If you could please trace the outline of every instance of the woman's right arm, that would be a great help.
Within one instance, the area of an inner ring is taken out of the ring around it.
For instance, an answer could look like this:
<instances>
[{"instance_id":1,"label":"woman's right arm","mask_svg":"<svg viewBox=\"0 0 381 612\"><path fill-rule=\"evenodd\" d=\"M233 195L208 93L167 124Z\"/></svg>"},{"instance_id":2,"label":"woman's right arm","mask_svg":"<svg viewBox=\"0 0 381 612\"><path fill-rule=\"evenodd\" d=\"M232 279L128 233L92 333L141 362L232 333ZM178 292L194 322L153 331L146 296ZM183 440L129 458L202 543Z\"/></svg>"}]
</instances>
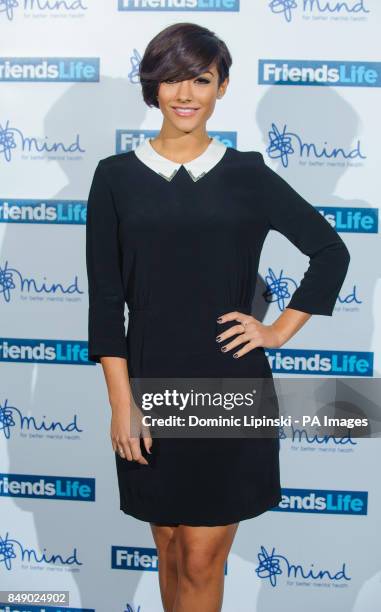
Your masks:
<instances>
[{"instance_id":1,"label":"woman's right arm","mask_svg":"<svg viewBox=\"0 0 381 612\"><path fill-rule=\"evenodd\" d=\"M86 261L88 284L89 307L88 312L88 358L97 363L101 363L107 386L110 405L112 412L111 435L114 452L121 448L125 457L129 460L134 459L144 464L148 463L141 455L139 438L132 438L130 424L132 403L127 361L127 350L124 321L125 298L121 270L121 250L118 238L118 218L111 188L104 164L101 160L96 168L90 189L87 207L86 234ZM144 437L145 446L150 443L150 437Z\"/></svg>"}]
</instances>

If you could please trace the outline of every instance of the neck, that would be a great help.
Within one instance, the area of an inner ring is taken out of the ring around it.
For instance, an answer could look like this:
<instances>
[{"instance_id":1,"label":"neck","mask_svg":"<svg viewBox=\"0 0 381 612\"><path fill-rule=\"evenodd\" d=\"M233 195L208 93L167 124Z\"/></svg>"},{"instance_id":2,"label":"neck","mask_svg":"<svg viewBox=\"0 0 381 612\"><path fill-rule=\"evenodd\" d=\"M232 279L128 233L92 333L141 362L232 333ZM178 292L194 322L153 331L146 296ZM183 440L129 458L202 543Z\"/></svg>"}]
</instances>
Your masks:
<instances>
[{"instance_id":1,"label":"neck","mask_svg":"<svg viewBox=\"0 0 381 612\"><path fill-rule=\"evenodd\" d=\"M201 131L185 132L174 131L169 130L163 125L159 133L155 138L150 140L151 146L160 154L177 163L186 163L204 152L212 141L204 127Z\"/></svg>"}]
</instances>

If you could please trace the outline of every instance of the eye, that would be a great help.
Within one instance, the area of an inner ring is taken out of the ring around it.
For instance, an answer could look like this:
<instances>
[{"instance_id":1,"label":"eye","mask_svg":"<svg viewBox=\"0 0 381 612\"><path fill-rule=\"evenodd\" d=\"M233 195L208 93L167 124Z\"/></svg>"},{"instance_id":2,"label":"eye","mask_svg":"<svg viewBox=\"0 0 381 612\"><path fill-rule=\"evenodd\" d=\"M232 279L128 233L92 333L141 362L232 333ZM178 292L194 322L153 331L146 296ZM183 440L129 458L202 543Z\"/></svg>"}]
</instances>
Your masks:
<instances>
[{"instance_id":1,"label":"eye","mask_svg":"<svg viewBox=\"0 0 381 612\"><path fill-rule=\"evenodd\" d=\"M201 83L206 84L210 83L210 80L204 77L199 77L195 80ZM163 82L168 84L172 84L178 82L174 79L165 79Z\"/></svg>"}]
</instances>

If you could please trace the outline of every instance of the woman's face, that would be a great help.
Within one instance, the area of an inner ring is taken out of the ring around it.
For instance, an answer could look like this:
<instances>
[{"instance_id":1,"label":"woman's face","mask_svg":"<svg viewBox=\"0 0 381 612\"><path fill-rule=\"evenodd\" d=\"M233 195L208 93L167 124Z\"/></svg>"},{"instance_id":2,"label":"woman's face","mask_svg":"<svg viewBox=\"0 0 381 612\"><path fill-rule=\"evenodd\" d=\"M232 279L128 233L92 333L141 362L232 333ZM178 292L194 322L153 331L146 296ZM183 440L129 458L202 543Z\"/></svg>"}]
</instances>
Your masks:
<instances>
[{"instance_id":1,"label":"woman's face","mask_svg":"<svg viewBox=\"0 0 381 612\"><path fill-rule=\"evenodd\" d=\"M218 71L213 63L207 70L196 77L182 81L165 81L160 83L158 90L158 103L165 120L171 124L177 129L184 132L191 132L198 128L205 126L206 122L213 112L217 98L222 97L228 84L228 78L218 88Z\"/></svg>"}]
</instances>

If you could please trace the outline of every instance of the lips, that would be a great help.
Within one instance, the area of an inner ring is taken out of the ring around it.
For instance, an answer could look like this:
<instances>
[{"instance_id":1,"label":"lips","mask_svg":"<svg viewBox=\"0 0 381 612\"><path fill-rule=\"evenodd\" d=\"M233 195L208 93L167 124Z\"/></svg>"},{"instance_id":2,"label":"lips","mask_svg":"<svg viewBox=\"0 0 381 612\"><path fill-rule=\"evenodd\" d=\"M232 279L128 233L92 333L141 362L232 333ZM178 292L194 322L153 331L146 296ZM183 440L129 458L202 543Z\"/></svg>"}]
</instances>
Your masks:
<instances>
[{"instance_id":1,"label":"lips","mask_svg":"<svg viewBox=\"0 0 381 612\"><path fill-rule=\"evenodd\" d=\"M182 107L178 106L180 107L172 107L172 109L177 115L185 117L189 117L195 115L198 109L200 108L194 107Z\"/></svg>"}]
</instances>

